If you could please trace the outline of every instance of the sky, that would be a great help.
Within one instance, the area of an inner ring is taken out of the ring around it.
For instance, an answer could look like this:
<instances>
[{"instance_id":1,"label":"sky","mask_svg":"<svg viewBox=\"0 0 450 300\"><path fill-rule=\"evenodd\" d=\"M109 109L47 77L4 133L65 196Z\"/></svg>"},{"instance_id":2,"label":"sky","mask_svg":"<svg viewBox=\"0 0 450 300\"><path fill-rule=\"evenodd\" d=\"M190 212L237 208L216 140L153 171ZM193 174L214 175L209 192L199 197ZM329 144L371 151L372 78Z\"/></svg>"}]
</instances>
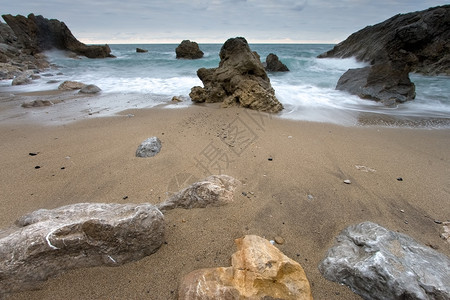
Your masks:
<instances>
[{"instance_id":1,"label":"sky","mask_svg":"<svg viewBox=\"0 0 450 300\"><path fill-rule=\"evenodd\" d=\"M87 44L110 44L131 43L135 44L158 43L179 43L183 40L187 39L201 43L224 43L228 38L240 36L245 37L249 43L327 43L334 44L346 39L349 35L367 26L381 22L399 13L406 13L426 9L430 7L447 4L449 1L428 0L217 0L92 0L4 0L0 7L0 14L25 15L32 13L51 19L57 19L65 23L77 39Z\"/></svg>"}]
</instances>

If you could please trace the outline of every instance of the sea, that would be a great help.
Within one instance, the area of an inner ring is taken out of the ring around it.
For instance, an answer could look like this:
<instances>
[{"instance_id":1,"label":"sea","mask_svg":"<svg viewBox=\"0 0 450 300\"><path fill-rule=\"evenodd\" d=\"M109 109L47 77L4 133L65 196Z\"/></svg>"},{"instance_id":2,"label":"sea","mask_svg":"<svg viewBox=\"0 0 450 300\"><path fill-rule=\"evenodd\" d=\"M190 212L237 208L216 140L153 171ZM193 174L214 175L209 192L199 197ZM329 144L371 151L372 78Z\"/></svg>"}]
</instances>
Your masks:
<instances>
[{"instance_id":1,"label":"sea","mask_svg":"<svg viewBox=\"0 0 450 300\"><path fill-rule=\"evenodd\" d=\"M407 126L429 128L450 128L450 76L425 76L417 74L409 74L416 87L416 98L412 101L389 107L377 102L363 99L335 89L338 80L342 74L351 68L359 68L367 65L352 58L340 59L317 59L318 55L333 48L333 44L250 44L251 50L257 52L263 62L269 53L275 53L282 62L288 66L289 72L268 72L269 77L277 97L285 108L278 116L282 118L315 122L333 123L348 126L371 125L396 126ZM57 89L60 83L66 80L80 81L86 84L94 84L101 88L101 95L89 99L89 108L83 107L80 101L80 111L89 110L99 116L113 115L128 109L148 108L163 104L166 109L184 108L194 105L189 98L190 89L195 86L203 86L196 73L199 68L216 68L220 62L219 54L222 44L199 44L200 48L204 53L204 57L196 60L176 59L175 44L115 44L109 45L115 58L97 59L82 58L78 59L69 58L61 51L50 51L46 53L50 62L58 67L43 73L40 79L34 80L32 84L23 86L11 86L11 81L0 81L0 90L9 94ZM174 103L170 101L174 95L185 101ZM136 48L147 49L147 53L137 53Z\"/></svg>"}]
</instances>

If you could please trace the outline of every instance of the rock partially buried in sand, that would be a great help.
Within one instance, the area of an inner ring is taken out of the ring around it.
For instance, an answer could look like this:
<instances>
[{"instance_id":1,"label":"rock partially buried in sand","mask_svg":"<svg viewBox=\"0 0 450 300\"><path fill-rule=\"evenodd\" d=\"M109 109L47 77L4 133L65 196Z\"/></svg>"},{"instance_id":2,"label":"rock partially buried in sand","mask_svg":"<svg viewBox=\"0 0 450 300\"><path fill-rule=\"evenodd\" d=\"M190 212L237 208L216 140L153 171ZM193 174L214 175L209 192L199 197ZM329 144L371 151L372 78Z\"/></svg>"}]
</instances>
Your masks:
<instances>
[{"instance_id":1,"label":"rock partially buried in sand","mask_svg":"<svg viewBox=\"0 0 450 300\"><path fill-rule=\"evenodd\" d=\"M31 102L25 103L24 102L21 106L24 108L26 108L41 107L51 106L54 104L51 101L47 100L36 100Z\"/></svg>"},{"instance_id":2,"label":"rock partially buried in sand","mask_svg":"<svg viewBox=\"0 0 450 300\"><path fill-rule=\"evenodd\" d=\"M93 203L80 203L51 210L41 209L17 219L15 226L0 231L0 299L5 294L37 288L40 283L51 277L70 269L85 267L102 266L115 266L140 259L153 253L164 243L164 216L156 207L150 204L115 204Z\"/></svg>"},{"instance_id":3,"label":"rock partially buried in sand","mask_svg":"<svg viewBox=\"0 0 450 300\"><path fill-rule=\"evenodd\" d=\"M203 208L209 206L222 206L233 201L235 190L240 183L241 182L230 176L224 175L212 175L201 181L195 183L184 189L157 206L162 212L177 208L191 209L192 208Z\"/></svg>"},{"instance_id":4,"label":"rock partially buried in sand","mask_svg":"<svg viewBox=\"0 0 450 300\"><path fill-rule=\"evenodd\" d=\"M162 147L161 142L158 137L150 137L141 143L136 151L136 157L152 157L159 153Z\"/></svg>"},{"instance_id":5,"label":"rock partially buried in sand","mask_svg":"<svg viewBox=\"0 0 450 300\"><path fill-rule=\"evenodd\" d=\"M299 300L312 298L309 282L301 265L286 256L266 239L253 235L248 235L235 241L238 249L232 256L232 266L208 269L202 269L194 271L185 276L180 286L178 299L182 300L205 299L282 299L287 300L294 299Z\"/></svg>"},{"instance_id":6,"label":"rock partially buried in sand","mask_svg":"<svg viewBox=\"0 0 450 300\"><path fill-rule=\"evenodd\" d=\"M275 96L275 92L270 83L270 81L258 55L251 51L247 41L241 37L228 39L222 47L219 55L220 59L219 67L210 69L202 68L197 71L197 75L203 83L204 87L196 86L191 89L190 96L193 102L223 102L222 107L228 107L237 105L256 110L275 113L280 111L284 108Z\"/></svg>"},{"instance_id":7,"label":"rock partially buried in sand","mask_svg":"<svg viewBox=\"0 0 450 300\"><path fill-rule=\"evenodd\" d=\"M98 86L91 84L83 86L80 90L79 93L86 94L95 94L100 92L101 90Z\"/></svg>"},{"instance_id":8,"label":"rock partially buried in sand","mask_svg":"<svg viewBox=\"0 0 450 300\"><path fill-rule=\"evenodd\" d=\"M85 86L85 84L81 82L73 81L65 81L59 85L58 90L75 90L80 89Z\"/></svg>"},{"instance_id":9,"label":"rock partially buried in sand","mask_svg":"<svg viewBox=\"0 0 450 300\"><path fill-rule=\"evenodd\" d=\"M326 279L346 285L365 299L450 299L450 258L426 246L419 244L409 236L388 230L375 223L365 222L357 225L350 226L341 232L334 247L329 250L326 257L319 265L319 270Z\"/></svg>"}]
</instances>

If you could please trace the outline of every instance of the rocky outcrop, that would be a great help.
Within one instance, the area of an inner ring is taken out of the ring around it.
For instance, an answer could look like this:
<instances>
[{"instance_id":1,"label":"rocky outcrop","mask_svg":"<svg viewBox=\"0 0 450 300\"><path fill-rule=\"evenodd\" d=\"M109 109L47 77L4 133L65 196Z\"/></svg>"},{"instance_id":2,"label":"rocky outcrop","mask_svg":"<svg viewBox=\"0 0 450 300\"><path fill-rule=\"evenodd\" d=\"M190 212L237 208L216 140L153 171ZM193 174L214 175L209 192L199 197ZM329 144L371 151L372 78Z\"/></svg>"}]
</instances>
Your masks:
<instances>
[{"instance_id":1,"label":"rocky outcrop","mask_svg":"<svg viewBox=\"0 0 450 300\"><path fill-rule=\"evenodd\" d=\"M138 147L136 151L136 157L144 157L142 158L148 157L152 157L159 153L162 147L161 140L157 137L150 137L141 143Z\"/></svg>"},{"instance_id":2,"label":"rocky outcrop","mask_svg":"<svg viewBox=\"0 0 450 300\"><path fill-rule=\"evenodd\" d=\"M139 53L147 53L148 51L148 50L140 48L136 48L136 52Z\"/></svg>"},{"instance_id":3,"label":"rocky outcrop","mask_svg":"<svg viewBox=\"0 0 450 300\"><path fill-rule=\"evenodd\" d=\"M364 99L368 99L382 102L386 105L392 105L396 104L415 99L415 85L411 81L409 77L409 68L405 66L396 67L393 63L388 62L362 68L349 70L340 77L337 84L336 89L345 91L359 96Z\"/></svg>"},{"instance_id":4,"label":"rocky outcrop","mask_svg":"<svg viewBox=\"0 0 450 300\"><path fill-rule=\"evenodd\" d=\"M100 92L102 90L99 87L93 84L89 84L84 86L80 89L79 93L86 94L95 94Z\"/></svg>"},{"instance_id":5,"label":"rocky outcrop","mask_svg":"<svg viewBox=\"0 0 450 300\"><path fill-rule=\"evenodd\" d=\"M325 278L348 286L355 292L366 299L450 299L450 258L428 247L418 243L410 237L384 228L375 223L365 222L347 228L341 232L334 247L329 250L326 257L319 266L319 270Z\"/></svg>"},{"instance_id":6,"label":"rocky outcrop","mask_svg":"<svg viewBox=\"0 0 450 300\"><path fill-rule=\"evenodd\" d=\"M404 57L410 56L405 63L406 64L413 60L411 70L417 72L430 75L439 74L445 74L450 75L450 5L444 5L417 12L397 15L381 23L367 27L351 35L344 41L335 46L332 50L322 54L318 57L333 57L337 58L354 57L359 60L371 63L373 65L394 60L400 55ZM409 54L405 56L402 52Z\"/></svg>"},{"instance_id":7,"label":"rocky outcrop","mask_svg":"<svg viewBox=\"0 0 450 300\"><path fill-rule=\"evenodd\" d=\"M84 87L87 84L81 83L83 82L71 81L65 81L59 85L58 88L60 90L66 90L64 91L71 90L78 90Z\"/></svg>"},{"instance_id":8,"label":"rocky outcrop","mask_svg":"<svg viewBox=\"0 0 450 300\"><path fill-rule=\"evenodd\" d=\"M223 206L233 201L234 197L234 192L240 182L232 177L225 175L212 175L201 181L195 183L174 195L164 202L156 206L163 212L169 210L177 208L191 209L192 208L203 208L209 206Z\"/></svg>"},{"instance_id":9,"label":"rocky outcrop","mask_svg":"<svg viewBox=\"0 0 450 300\"><path fill-rule=\"evenodd\" d=\"M156 207L150 204L114 204L92 203L79 203L51 210L41 209L18 219L13 227L0 231L0 299L4 294L36 288L43 281L64 271L76 268L98 266L117 266L132 261L138 260L155 252L164 243L164 216Z\"/></svg>"},{"instance_id":10,"label":"rocky outcrop","mask_svg":"<svg viewBox=\"0 0 450 300\"><path fill-rule=\"evenodd\" d=\"M20 15L14 16L8 14L2 16L6 22L13 31L18 40L26 51L31 55L55 48L58 49L71 51L89 58L99 58L112 57L110 49L108 45L98 46L96 45L88 46L80 42L74 37L69 29L64 23L54 19L49 20L40 15L36 16L31 14L26 17Z\"/></svg>"},{"instance_id":11,"label":"rocky outcrop","mask_svg":"<svg viewBox=\"0 0 450 300\"><path fill-rule=\"evenodd\" d=\"M188 40L183 40L177 47L175 51L176 53L176 58L179 59L198 59L203 57L204 53L200 50L199 45L195 42Z\"/></svg>"},{"instance_id":12,"label":"rocky outcrop","mask_svg":"<svg viewBox=\"0 0 450 300\"><path fill-rule=\"evenodd\" d=\"M271 85L266 72L257 54L251 51L247 41L241 37L228 39L222 47L219 53L220 59L219 67L210 69L202 68L197 71L197 75L203 83L205 87L192 87L190 95L193 102L223 102L223 107L237 105L256 110L275 113L280 111L284 108L275 96L275 92Z\"/></svg>"},{"instance_id":13,"label":"rocky outcrop","mask_svg":"<svg viewBox=\"0 0 450 300\"><path fill-rule=\"evenodd\" d=\"M232 266L208 269L202 269L191 272L185 276L179 288L179 300L210 299L281 299L288 300L293 299L300 300L312 298L309 282L303 269L300 264L286 256L268 241L255 235L248 235L235 241L238 250L232 256Z\"/></svg>"},{"instance_id":14,"label":"rocky outcrop","mask_svg":"<svg viewBox=\"0 0 450 300\"><path fill-rule=\"evenodd\" d=\"M272 53L270 53L266 58L265 67L266 71L273 72L285 72L289 71L288 67L279 60L278 56Z\"/></svg>"}]
</instances>

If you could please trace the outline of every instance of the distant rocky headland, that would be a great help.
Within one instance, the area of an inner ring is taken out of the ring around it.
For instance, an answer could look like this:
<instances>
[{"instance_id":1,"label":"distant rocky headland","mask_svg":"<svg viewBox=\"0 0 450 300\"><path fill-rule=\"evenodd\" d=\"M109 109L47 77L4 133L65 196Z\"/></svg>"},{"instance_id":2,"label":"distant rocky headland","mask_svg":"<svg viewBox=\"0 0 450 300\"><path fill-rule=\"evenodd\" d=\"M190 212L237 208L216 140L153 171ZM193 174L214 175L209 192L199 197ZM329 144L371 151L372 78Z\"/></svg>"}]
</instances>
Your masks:
<instances>
[{"instance_id":1,"label":"distant rocky headland","mask_svg":"<svg viewBox=\"0 0 450 300\"><path fill-rule=\"evenodd\" d=\"M381 101L387 104L392 104L396 102L404 102L415 98L415 87L408 75L411 71L427 75L450 75L450 5L445 5L427 9L427 10L405 14L399 14L381 23L367 27L351 35L345 40L337 45L331 50L318 56L320 58L343 58L354 57L358 60L370 63L369 67L350 70L341 77L336 88L340 90L345 90L361 97Z\"/></svg>"}]
</instances>

